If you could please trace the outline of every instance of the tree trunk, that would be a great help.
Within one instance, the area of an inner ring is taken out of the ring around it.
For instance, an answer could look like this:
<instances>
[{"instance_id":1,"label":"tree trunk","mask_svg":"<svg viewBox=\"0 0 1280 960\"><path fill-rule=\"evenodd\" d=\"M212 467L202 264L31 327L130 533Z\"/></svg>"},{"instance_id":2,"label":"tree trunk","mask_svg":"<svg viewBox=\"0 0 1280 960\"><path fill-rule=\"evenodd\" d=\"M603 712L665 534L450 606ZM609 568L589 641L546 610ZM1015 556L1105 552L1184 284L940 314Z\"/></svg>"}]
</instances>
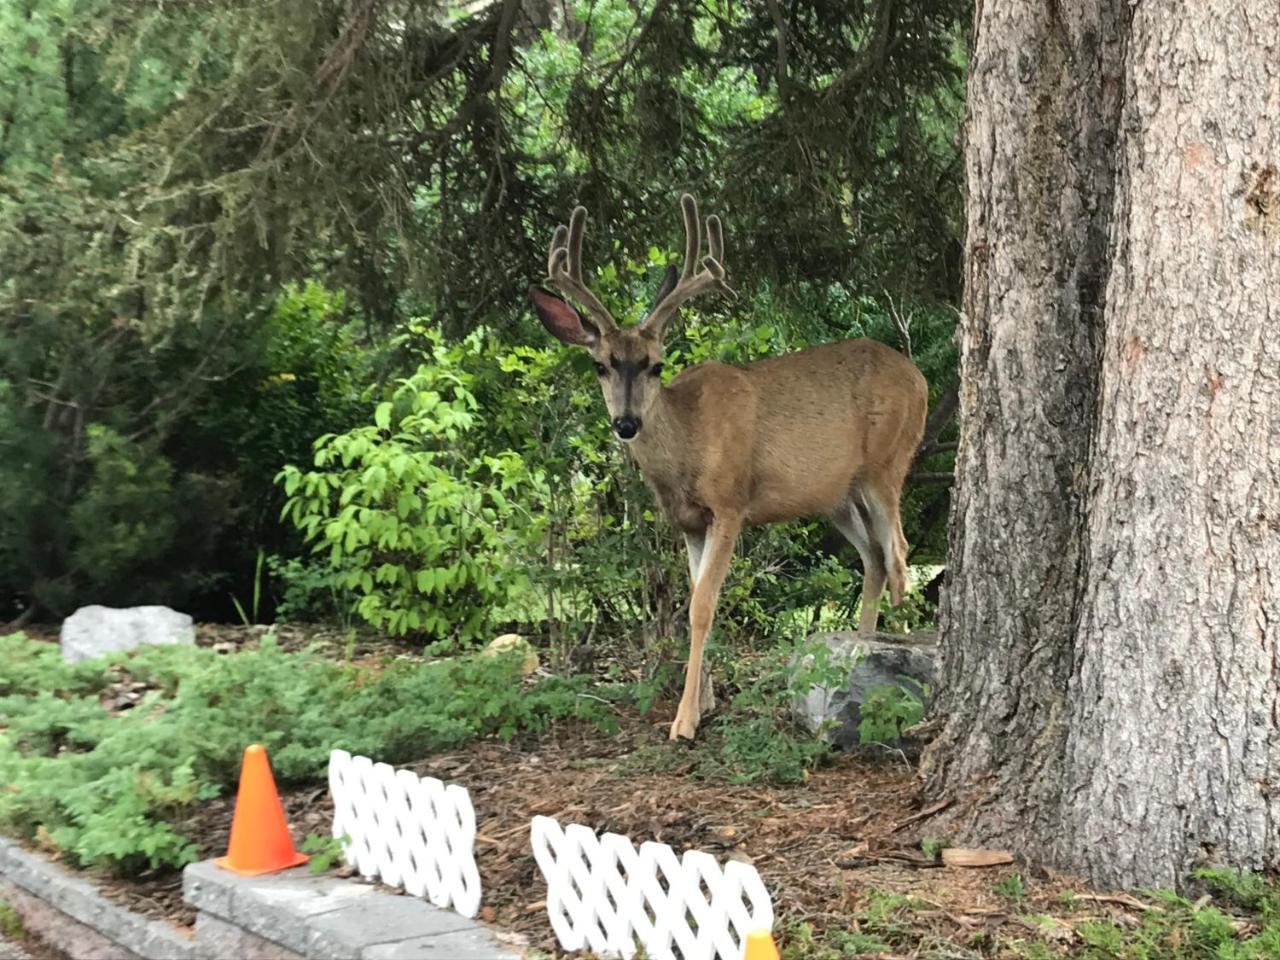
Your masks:
<instances>
[{"instance_id":1,"label":"tree trunk","mask_svg":"<svg viewBox=\"0 0 1280 960\"><path fill-rule=\"evenodd\" d=\"M929 791L961 800L956 827L974 841L1006 845L1104 884L1179 885L1198 862L1224 862L1255 869L1280 865L1280 166L1280 5L1273 0L1133 5L1117 0L979 0L969 83L966 292L962 336L961 440L942 616L946 727L925 758Z\"/></svg>"}]
</instances>

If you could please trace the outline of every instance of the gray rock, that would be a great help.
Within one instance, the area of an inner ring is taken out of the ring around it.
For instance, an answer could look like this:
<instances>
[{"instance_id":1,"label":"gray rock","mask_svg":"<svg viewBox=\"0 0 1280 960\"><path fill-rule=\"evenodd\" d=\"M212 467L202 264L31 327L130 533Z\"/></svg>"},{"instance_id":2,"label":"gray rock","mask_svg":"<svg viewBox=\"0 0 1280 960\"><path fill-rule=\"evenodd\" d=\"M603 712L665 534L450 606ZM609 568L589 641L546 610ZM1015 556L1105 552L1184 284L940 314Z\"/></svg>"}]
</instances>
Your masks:
<instances>
[{"instance_id":1,"label":"gray rock","mask_svg":"<svg viewBox=\"0 0 1280 960\"><path fill-rule=\"evenodd\" d=\"M163 606L145 606L120 609L94 605L80 608L63 622L60 635L60 647L64 659L69 662L77 662L112 652L129 650L143 644L195 644L195 628L191 617Z\"/></svg>"},{"instance_id":2,"label":"gray rock","mask_svg":"<svg viewBox=\"0 0 1280 960\"><path fill-rule=\"evenodd\" d=\"M253 960L289 960L295 956L315 960L347 960L351 958L376 958L380 960L422 960L426 958L518 960L519 954L499 943L495 934L472 921L414 897L393 894L380 887L331 876L315 876L302 867L257 877L238 877L209 861L188 865L183 872L185 901L200 910L195 941L206 957L244 956Z\"/></svg>"},{"instance_id":3,"label":"gray rock","mask_svg":"<svg viewBox=\"0 0 1280 960\"><path fill-rule=\"evenodd\" d=\"M922 701L927 712L935 689L937 651L936 634L920 633L907 636L880 634L864 637L848 630L810 636L810 642L820 642L830 650L836 662L848 663L847 678L835 686L812 685L807 693L796 697L792 705L794 716L811 731L817 731L830 720L825 738L837 747L850 748L860 745L859 728L862 717L862 707L870 691L878 687L900 686L910 691Z\"/></svg>"}]
</instances>

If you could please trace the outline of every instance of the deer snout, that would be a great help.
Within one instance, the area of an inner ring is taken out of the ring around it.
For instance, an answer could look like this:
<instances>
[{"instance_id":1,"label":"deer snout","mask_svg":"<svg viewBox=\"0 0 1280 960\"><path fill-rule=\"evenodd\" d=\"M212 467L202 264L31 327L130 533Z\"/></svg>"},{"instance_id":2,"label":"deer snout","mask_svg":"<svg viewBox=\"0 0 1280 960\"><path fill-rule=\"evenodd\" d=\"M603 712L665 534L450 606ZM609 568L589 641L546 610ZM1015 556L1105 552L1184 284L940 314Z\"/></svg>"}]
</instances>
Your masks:
<instances>
[{"instance_id":1,"label":"deer snout","mask_svg":"<svg viewBox=\"0 0 1280 960\"><path fill-rule=\"evenodd\" d=\"M632 440L637 434L641 426L641 422L640 418L628 415L614 418L612 422L612 426L618 437L624 440Z\"/></svg>"}]
</instances>

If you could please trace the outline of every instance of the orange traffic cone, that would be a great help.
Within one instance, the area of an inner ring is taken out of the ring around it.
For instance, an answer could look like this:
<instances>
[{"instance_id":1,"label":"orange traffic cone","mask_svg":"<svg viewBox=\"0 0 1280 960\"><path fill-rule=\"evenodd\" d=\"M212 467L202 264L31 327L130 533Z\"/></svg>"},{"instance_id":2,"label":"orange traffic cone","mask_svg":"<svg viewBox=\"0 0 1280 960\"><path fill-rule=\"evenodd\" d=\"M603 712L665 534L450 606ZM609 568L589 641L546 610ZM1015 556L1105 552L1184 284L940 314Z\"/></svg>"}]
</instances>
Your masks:
<instances>
[{"instance_id":1,"label":"orange traffic cone","mask_svg":"<svg viewBox=\"0 0 1280 960\"><path fill-rule=\"evenodd\" d=\"M260 743L245 748L227 855L214 860L217 865L243 876L254 876L292 867L308 861L308 855L297 852L292 843L265 749Z\"/></svg>"},{"instance_id":2,"label":"orange traffic cone","mask_svg":"<svg viewBox=\"0 0 1280 960\"><path fill-rule=\"evenodd\" d=\"M745 941L744 960L779 960L779 952L768 929L759 929L748 933Z\"/></svg>"}]
</instances>

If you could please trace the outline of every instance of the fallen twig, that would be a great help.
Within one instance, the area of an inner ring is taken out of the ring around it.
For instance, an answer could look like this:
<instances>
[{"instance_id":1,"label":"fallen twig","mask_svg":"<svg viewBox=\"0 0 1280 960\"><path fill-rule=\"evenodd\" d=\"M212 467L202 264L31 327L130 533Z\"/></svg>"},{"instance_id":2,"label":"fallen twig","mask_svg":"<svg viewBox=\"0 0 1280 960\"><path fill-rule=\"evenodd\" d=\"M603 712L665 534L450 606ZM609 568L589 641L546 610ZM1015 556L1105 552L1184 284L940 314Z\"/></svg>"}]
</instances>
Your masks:
<instances>
[{"instance_id":1,"label":"fallen twig","mask_svg":"<svg viewBox=\"0 0 1280 960\"><path fill-rule=\"evenodd\" d=\"M948 808L954 803L954 799L947 799L937 802L931 805L903 820L891 829L892 834L900 831L911 824L932 816Z\"/></svg>"},{"instance_id":2,"label":"fallen twig","mask_svg":"<svg viewBox=\"0 0 1280 960\"><path fill-rule=\"evenodd\" d=\"M839 869L860 869L886 863L916 869L941 868L944 864L935 860L897 855L861 855L834 862Z\"/></svg>"},{"instance_id":3,"label":"fallen twig","mask_svg":"<svg viewBox=\"0 0 1280 960\"><path fill-rule=\"evenodd\" d=\"M1094 902L1115 904L1144 911L1153 909L1152 905L1144 902L1128 894L1104 894L1078 893L1074 895L1076 899Z\"/></svg>"}]
</instances>

